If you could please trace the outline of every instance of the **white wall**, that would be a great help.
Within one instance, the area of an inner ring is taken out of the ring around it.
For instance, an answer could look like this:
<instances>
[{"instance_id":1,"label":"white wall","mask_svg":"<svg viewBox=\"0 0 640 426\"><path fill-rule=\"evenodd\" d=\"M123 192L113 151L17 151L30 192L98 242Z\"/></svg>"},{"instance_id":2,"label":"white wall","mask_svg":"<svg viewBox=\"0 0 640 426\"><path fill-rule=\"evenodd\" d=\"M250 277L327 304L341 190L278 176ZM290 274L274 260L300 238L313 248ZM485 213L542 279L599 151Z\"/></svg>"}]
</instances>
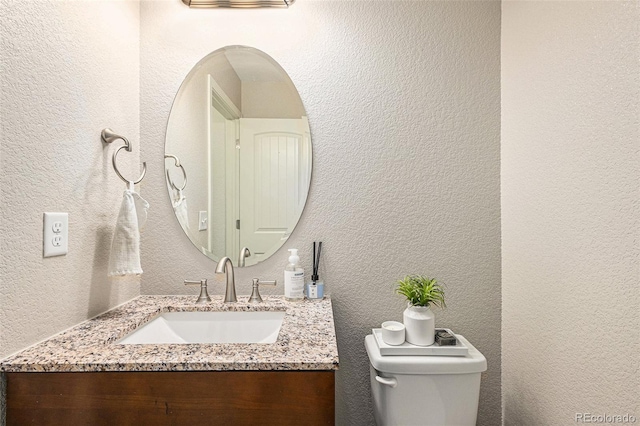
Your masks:
<instances>
[{"instance_id":1,"label":"white wall","mask_svg":"<svg viewBox=\"0 0 640 426\"><path fill-rule=\"evenodd\" d=\"M114 147L103 148L100 138L100 131L107 126L128 137L134 144L136 153L121 152L119 159L123 173L138 177L139 163L139 8L138 2L26 1L3 0L0 4L0 188L2 202L0 228L0 358L98 314L139 294L139 280L108 280L106 274L111 235L125 185L112 170L111 157ZM43 259L42 254L42 223L45 210L69 212L69 255Z\"/></svg>"},{"instance_id":2,"label":"white wall","mask_svg":"<svg viewBox=\"0 0 640 426\"><path fill-rule=\"evenodd\" d=\"M500 2L361 1L299 1L288 10L191 10L175 0L141 2L141 120L142 156L149 164L147 197L153 209L143 241L143 260L147 268L142 280L143 294L196 294L181 283L185 279L214 278L214 262L201 255L182 232L170 206L162 176L165 128L173 97L192 66L210 52L226 45L247 45L261 49L278 61L296 84L308 114L314 146L314 170L307 208L289 242L272 258L259 265L236 272L238 294L249 294L251 277L282 279L287 247L300 248L305 267L310 266L312 240L324 241L322 274L333 299L341 365L337 375L337 420L340 425L372 425L367 355L364 349L364 336L385 319L401 319L404 302L394 292L394 281L408 273L434 274L446 284L449 309L437 313L437 323L451 327L471 340L488 357L489 369L483 378L479 425L500 424L500 197L499 188L500 62ZM211 286L215 294L223 294L223 284L219 276Z\"/></svg>"},{"instance_id":3,"label":"white wall","mask_svg":"<svg viewBox=\"0 0 640 426\"><path fill-rule=\"evenodd\" d=\"M503 399L505 425L575 424L575 413L640 415L640 378L638 374L640 349L638 231L639 205L640 28L639 2L507 2L502 3L502 131Z\"/></svg>"}]
</instances>

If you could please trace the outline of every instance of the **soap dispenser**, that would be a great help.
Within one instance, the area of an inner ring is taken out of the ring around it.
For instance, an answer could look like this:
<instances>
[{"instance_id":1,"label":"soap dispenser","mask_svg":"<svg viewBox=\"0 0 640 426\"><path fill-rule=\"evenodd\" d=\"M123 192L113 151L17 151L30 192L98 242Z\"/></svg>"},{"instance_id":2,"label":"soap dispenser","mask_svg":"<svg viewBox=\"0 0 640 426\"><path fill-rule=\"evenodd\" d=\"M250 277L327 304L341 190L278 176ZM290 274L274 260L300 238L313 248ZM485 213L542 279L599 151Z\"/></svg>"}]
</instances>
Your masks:
<instances>
[{"instance_id":1,"label":"soap dispenser","mask_svg":"<svg viewBox=\"0 0 640 426\"><path fill-rule=\"evenodd\" d=\"M285 299L289 301L304 301L304 269L299 266L299 258L297 249L289 249L290 255L288 260L289 262L285 268L284 275L284 291Z\"/></svg>"}]
</instances>

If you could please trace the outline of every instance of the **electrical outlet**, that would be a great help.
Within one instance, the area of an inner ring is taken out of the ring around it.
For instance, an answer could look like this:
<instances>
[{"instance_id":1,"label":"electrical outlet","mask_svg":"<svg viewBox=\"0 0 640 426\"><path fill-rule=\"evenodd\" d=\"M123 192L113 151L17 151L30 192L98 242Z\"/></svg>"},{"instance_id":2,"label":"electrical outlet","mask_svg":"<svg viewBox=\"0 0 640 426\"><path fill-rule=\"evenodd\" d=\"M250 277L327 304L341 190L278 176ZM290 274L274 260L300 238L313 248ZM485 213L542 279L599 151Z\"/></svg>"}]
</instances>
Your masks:
<instances>
[{"instance_id":1,"label":"electrical outlet","mask_svg":"<svg viewBox=\"0 0 640 426\"><path fill-rule=\"evenodd\" d=\"M62 233L61 232L63 227L63 223L61 221L57 221L53 223L52 227L52 231L56 234Z\"/></svg>"},{"instance_id":2,"label":"electrical outlet","mask_svg":"<svg viewBox=\"0 0 640 426\"><path fill-rule=\"evenodd\" d=\"M208 229L208 215L207 211L199 211L199 231L203 231Z\"/></svg>"},{"instance_id":3,"label":"electrical outlet","mask_svg":"<svg viewBox=\"0 0 640 426\"><path fill-rule=\"evenodd\" d=\"M60 256L68 253L68 213L59 213L45 212L44 215L43 238L43 256L46 257Z\"/></svg>"}]
</instances>

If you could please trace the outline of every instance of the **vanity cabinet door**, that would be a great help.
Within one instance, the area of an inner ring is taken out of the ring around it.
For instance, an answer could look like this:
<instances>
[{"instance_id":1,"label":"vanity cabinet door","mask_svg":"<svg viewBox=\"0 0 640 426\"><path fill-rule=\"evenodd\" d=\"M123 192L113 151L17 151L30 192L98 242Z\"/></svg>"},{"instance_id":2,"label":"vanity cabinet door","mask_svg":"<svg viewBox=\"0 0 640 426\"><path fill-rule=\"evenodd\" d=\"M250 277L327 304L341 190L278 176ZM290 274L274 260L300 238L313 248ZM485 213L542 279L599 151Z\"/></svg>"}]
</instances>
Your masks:
<instances>
[{"instance_id":1,"label":"vanity cabinet door","mask_svg":"<svg viewBox=\"0 0 640 426\"><path fill-rule=\"evenodd\" d=\"M221 372L90 372L68 373L7 373L7 426L31 424L44 425L223 425L334 425L334 371L225 371Z\"/></svg>"}]
</instances>

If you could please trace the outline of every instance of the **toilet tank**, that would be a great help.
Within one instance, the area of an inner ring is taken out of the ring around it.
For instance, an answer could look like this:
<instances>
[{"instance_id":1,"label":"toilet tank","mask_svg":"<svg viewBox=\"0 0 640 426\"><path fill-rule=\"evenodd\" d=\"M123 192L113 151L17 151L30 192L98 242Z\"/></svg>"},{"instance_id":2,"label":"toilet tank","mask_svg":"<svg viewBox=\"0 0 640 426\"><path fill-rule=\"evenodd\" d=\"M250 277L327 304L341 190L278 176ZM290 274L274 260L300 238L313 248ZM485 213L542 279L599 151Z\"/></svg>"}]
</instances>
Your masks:
<instances>
[{"instance_id":1,"label":"toilet tank","mask_svg":"<svg viewBox=\"0 0 640 426\"><path fill-rule=\"evenodd\" d=\"M486 358L462 336L456 335L470 350L466 357L442 356L381 356L374 336L368 335L365 339L365 345L370 361L370 378L375 420L378 426L415 426L458 426L475 425L477 416L481 375L487 368Z\"/></svg>"}]
</instances>

